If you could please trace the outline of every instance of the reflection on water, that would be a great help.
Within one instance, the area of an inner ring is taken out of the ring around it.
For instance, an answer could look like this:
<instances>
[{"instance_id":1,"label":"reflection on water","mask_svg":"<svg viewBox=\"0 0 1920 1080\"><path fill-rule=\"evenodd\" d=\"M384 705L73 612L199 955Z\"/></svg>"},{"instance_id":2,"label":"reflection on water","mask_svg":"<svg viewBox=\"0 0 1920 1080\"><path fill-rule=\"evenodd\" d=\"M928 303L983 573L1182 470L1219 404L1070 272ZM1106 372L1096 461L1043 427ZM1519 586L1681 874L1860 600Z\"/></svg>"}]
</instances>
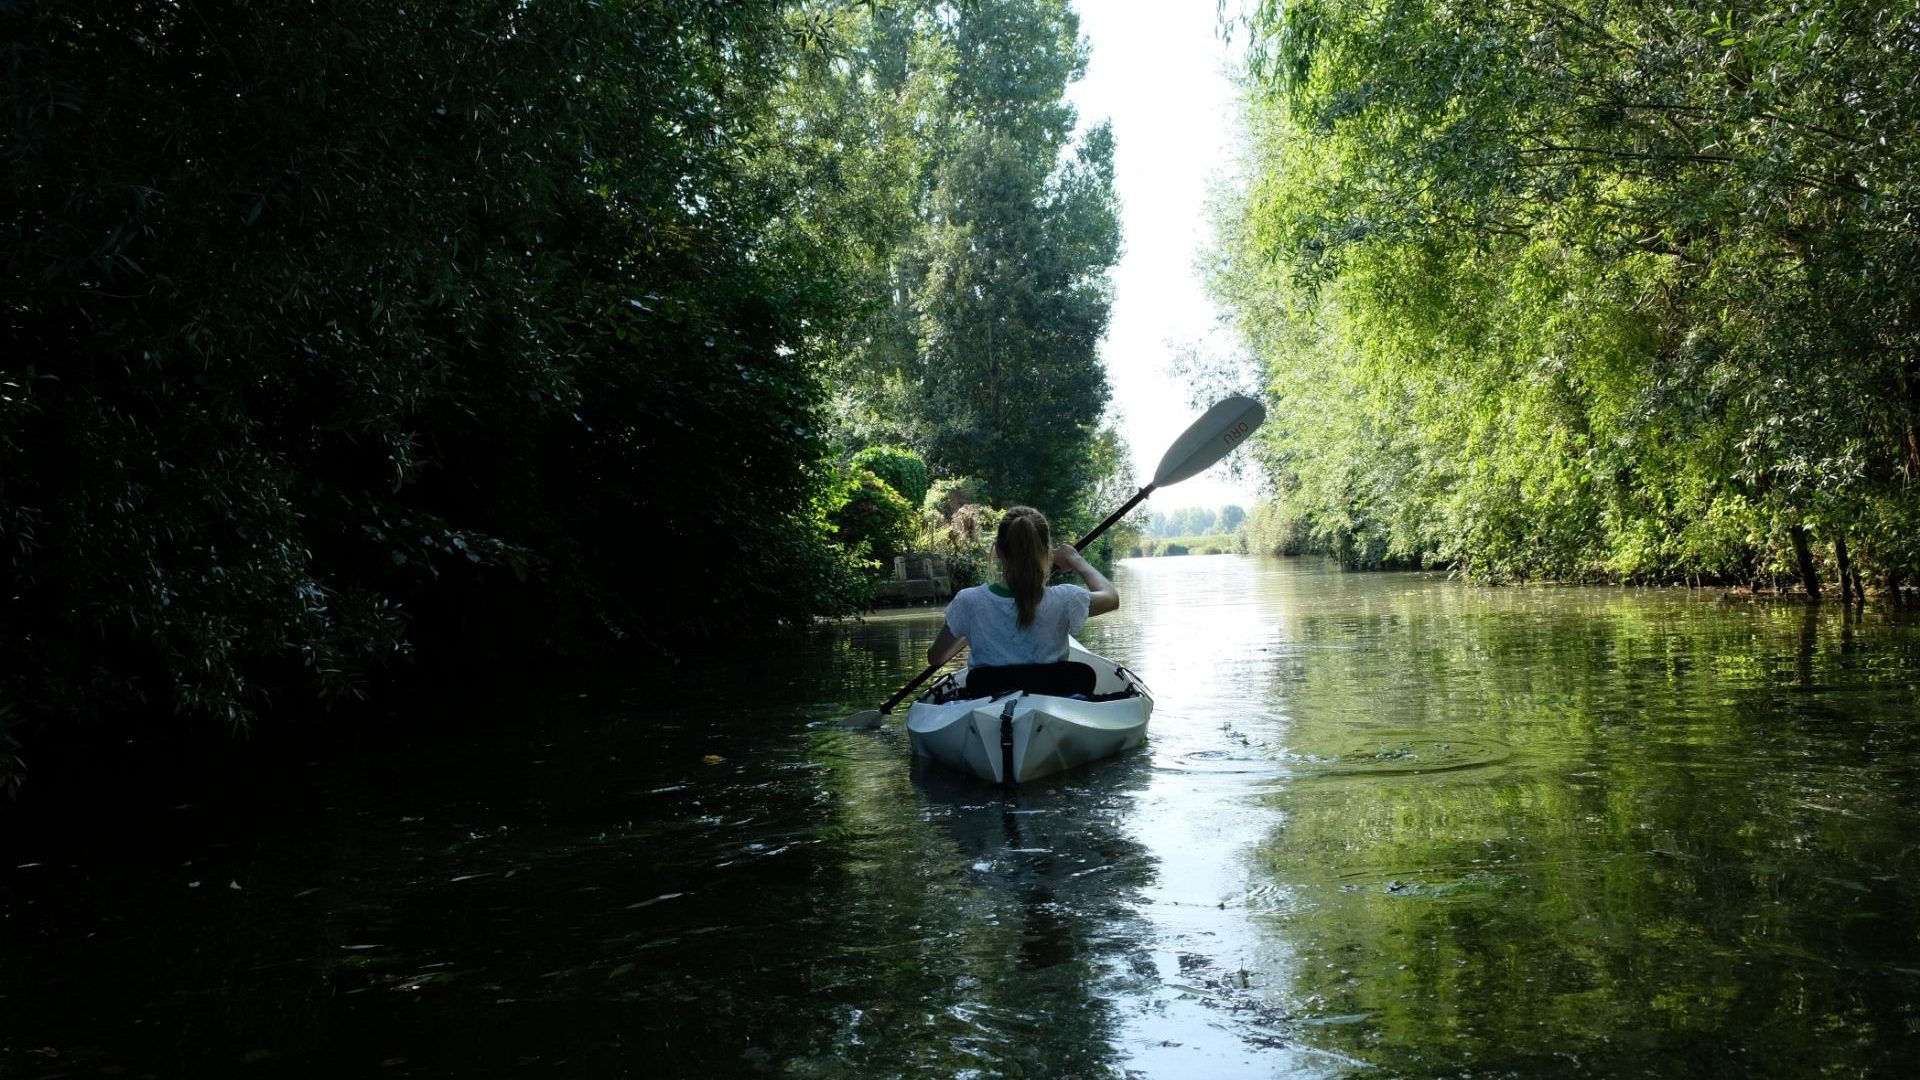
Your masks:
<instances>
[{"instance_id":1,"label":"reflection on water","mask_svg":"<svg viewBox=\"0 0 1920 1080\"><path fill-rule=\"evenodd\" d=\"M1914 836L1919 665L1912 629L1809 608L1702 602L1698 597L1599 590L1484 591L1402 577L1362 591L1348 578L1275 625L1295 644L1349 644L1350 649L1293 653L1272 666L1292 719L1270 735L1290 774L1259 797L1264 819L1246 855L1251 879L1288 890L1293 902L1265 921L1264 932L1311 957L1287 972L1286 994L1314 1012L1358 1017L1315 1038L1403 1075L1438 1075L1465 1068L1516 1074L1808 1074L1828 1068L1891 1075L1912 1055L1920 986Z\"/></svg>"},{"instance_id":2,"label":"reflection on water","mask_svg":"<svg viewBox=\"0 0 1920 1080\"><path fill-rule=\"evenodd\" d=\"M1920 633L1907 621L1674 592L1472 588L1429 575L1342 575L1314 565L1223 556L1128 562L1119 573L1127 607L1088 626L1087 643L1138 670L1157 694L1151 741L1144 751L1008 792L911 765L901 731L841 732L833 720L882 698L917 670L938 613L894 612L740 664L695 666L642 687L567 687L418 746L362 746L254 769L225 784L144 762L126 777L138 806L93 814L82 798L13 829L0 870L0 1076L1395 1076L1898 1075L1920 1045L1920 799Z\"/></svg>"}]
</instances>

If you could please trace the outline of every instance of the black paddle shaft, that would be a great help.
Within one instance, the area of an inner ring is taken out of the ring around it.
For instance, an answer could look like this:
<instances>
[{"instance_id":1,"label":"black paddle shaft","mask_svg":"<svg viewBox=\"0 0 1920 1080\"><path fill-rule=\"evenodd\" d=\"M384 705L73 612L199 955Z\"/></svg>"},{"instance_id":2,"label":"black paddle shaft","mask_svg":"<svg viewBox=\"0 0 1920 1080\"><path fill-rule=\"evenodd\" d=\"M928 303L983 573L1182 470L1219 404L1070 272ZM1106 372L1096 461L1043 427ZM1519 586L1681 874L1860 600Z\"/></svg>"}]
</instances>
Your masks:
<instances>
[{"instance_id":1,"label":"black paddle shaft","mask_svg":"<svg viewBox=\"0 0 1920 1080\"><path fill-rule=\"evenodd\" d=\"M931 664L898 692L881 705L878 711L882 714L890 714L894 708L909 696L923 683L943 666L944 662L940 664Z\"/></svg>"},{"instance_id":2,"label":"black paddle shaft","mask_svg":"<svg viewBox=\"0 0 1920 1080\"><path fill-rule=\"evenodd\" d=\"M1155 490L1156 484L1149 483L1138 491L1134 496L1095 527L1074 545L1076 551L1083 551L1095 540L1132 510Z\"/></svg>"}]
</instances>

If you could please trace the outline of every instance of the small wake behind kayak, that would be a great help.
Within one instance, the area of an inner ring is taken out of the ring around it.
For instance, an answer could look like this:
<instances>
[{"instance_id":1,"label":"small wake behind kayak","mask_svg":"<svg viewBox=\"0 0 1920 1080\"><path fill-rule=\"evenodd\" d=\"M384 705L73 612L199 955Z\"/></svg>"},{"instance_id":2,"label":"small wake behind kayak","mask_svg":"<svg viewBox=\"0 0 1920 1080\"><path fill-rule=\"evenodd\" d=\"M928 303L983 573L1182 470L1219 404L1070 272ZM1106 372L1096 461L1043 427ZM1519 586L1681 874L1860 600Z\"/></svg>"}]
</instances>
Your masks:
<instances>
[{"instance_id":1,"label":"small wake behind kayak","mask_svg":"<svg viewBox=\"0 0 1920 1080\"><path fill-rule=\"evenodd\" d=\"M1143 744L1153 702L1144 684L1128 670L1086 650L1078 641L1069 639L1069 661L1092 669L1091 692L1070 696L1013 689L989 691L967 688L971 669L963 668L940 679L909 708L906 723L913 754L1000 784L1028 781L1104 758Z\"/></svg>"}]
</instances>

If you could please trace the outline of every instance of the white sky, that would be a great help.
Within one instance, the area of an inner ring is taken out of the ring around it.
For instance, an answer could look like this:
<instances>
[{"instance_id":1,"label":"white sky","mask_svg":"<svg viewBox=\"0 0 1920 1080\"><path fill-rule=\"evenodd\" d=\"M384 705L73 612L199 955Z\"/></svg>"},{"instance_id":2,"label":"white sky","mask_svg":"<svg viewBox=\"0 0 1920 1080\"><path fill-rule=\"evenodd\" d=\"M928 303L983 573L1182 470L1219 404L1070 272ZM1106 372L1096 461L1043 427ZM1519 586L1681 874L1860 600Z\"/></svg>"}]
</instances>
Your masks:
<instances>
[{"instance_id":1,"label":"white sky","mask_svg":"<svg viewBox=\"0 0 1920 1080\"><path fill-rule=\"evenodd\" d=\"M1115 132L1117 189L1122 206L1124 255L1113 273L1115 299L1108 335L1101 348L1112 386L1116 425L1131 446L1138 481L1150 480L1162 454L1200 410L1190 407L1188 387L1169 372L1175 346L1217 336L1215 311L1193 266L1208 237L1205 202L1209 177L1231 167L1236 90L1226 74L1231 49L1219 36L1217 0L1074 0L1091 53L1086 77L1068 89L1083 126L1110 118ZM1150 498L1147 505L1163 512L1186 506L1254 505L1255 480L1251 472L1237 481L1219 466Z\"/></svg>"}]
</instances>

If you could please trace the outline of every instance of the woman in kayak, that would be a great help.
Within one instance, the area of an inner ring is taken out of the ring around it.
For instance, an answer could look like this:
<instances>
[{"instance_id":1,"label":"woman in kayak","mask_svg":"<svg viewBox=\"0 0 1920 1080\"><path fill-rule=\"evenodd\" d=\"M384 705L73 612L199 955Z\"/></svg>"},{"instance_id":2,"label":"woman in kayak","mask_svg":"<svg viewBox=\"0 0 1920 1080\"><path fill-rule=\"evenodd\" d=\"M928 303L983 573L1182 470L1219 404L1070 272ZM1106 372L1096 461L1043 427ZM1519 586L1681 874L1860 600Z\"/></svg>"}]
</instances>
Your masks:
<instances>
[{"instance_id":1,"label":"woman in kayak","mask_svg":"<svg viewBox=\"0 0 1920 1080\"><path fill-rule=\"evenodd\" d=\"M1019 505L1009 510L999 526L993 549L1003 580L963 590L954 596L945 613L945 623L928 653L929 664L943 664L967 646L970 668L1049 664L1067 659L1067 638L1081 629L1088 618L1116 610L1120 600L1114 585L1070 545L1052 546L1047 519L1036 509ZM1053 567L1074 571L1086 582L1086 588L1066 584L1047 586L1047 577Z\"/></svg>"}]
</instances>

